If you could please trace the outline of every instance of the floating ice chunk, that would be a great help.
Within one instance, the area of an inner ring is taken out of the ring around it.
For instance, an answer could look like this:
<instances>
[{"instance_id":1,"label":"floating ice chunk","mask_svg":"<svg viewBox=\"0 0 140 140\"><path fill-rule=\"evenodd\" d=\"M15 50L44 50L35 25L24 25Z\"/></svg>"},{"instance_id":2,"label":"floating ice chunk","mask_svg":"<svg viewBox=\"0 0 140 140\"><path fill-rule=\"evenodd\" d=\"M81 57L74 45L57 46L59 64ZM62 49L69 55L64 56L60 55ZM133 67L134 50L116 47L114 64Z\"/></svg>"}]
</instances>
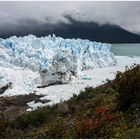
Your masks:
<instances>
[{"instance_id":1,"label":"floating ice chunk","mask_svg":"<svg viewBox=\"0 0 140 140\"><path fill-rule=\"evenodd\" d=\"M83 75L81 78L81 79L86 80L92 80L92 78L86 75Z\"/></svg>"}]
</instances>

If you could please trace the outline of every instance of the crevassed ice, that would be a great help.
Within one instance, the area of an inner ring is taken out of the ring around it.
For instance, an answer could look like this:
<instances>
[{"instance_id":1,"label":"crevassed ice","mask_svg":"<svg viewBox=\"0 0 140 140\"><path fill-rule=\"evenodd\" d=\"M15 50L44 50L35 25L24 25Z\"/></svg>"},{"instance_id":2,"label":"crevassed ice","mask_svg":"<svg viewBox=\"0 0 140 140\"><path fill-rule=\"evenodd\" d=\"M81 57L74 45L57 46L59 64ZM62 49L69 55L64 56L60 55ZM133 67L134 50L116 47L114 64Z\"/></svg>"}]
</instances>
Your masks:
<instances>
[{"instance_id":1,"label":"crevassed ice","mask_svg":"<svg viewBox=\"0 0 140 140\"><path fill-rule=\"evenodd\" d=\"M69 55L66 57L70 57L71 61L71 65L75 65L79 68L79 72L84 69L103 67L111 66L116 64L116 61L114 57L113 53L110 52L111 46L110 44L102 43L92 42L88 40L76 39L64 39L60 37L56 37L55 35L38 38L38 37L31 35L23 37L11 37L7 39L1 39L0 42L0 60L13 65L22 67L26 67L33 71L39 71L43 70L52 66L52 62L59 57L63 54L60 53L64 48L69 50L67 54L64 55ZM5 66L5 63L3 63L3 66Z\"/></svg>"},{"instance_id":2,"label":"crevassed ice","mask_svg":"<svg viewBox=\"0 0 140 140\"><path fill-rule=\"evenodd\" d=\"M14 36L7 39L0 39L0 87L5 85L10 82L12 82L12 87L4 92L4 95L7 95L28 94L34 91L33 89L37 87L40 83L43 85L60 82L63 83L67 83L72 79L72 75L73 76L88 78L82 75L82 70L86 69L99 68L116 65L116 61L114 56L112 52L110 52L111 46L110 44L102 43L92 42L88 40L76 39L62 39L64 38L49 35L49 36L39 38L32 35L22 37L18 37Z\"/></svg>"}]
</instances>

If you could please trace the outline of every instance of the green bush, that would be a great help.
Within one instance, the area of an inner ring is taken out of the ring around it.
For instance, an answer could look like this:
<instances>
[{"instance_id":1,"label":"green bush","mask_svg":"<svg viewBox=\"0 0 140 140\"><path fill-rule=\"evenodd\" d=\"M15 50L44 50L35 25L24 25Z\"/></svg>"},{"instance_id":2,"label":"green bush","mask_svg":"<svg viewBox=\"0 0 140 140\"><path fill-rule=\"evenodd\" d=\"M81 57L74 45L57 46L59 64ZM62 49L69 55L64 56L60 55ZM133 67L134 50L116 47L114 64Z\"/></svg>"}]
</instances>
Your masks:
<instances>
[{"instance_id":1,"label":"green bush","mask_svg":"<svg viewBox=\"0 0 140 140\"><path fill-rule=\"evenodd\" d=\"M117 98L118 102L118 106L120 110L124 110L124 111L128 109L130 107L135 104L139 106L140 108L139 104L140 105L140 76L140 65L132 67L125 72L124 73L118 72L116 76L115 83L115 87L118 93L119 93Z\"/></svg>"},{"instance_id":2,"label":"green bush","mask_svg":"<svg viewBox=\"0 0 140 140\"><path fill-rule=\"evenodd\" d=\"M1 139L4 135L4 132L7 126L8 126L8 122L2 119L0 119L0 137Z\"/></svg>"},{"instance_id":3,"label":"green bush","mask_svg":"<svg viewBox=\"0 0 140 140\"><path fill-rule=\"evenodd\" d=\"M56 115L57 117L57 112L56 105L52 106L54 107L51 107L47 106L49 107L40 108L36 110L23 115L17 118L13 121L12 120L11 126L14 128L19 128L23 129L29 126L33 126L35 127L39 126L44 123L47 122L51 121L54 117Z\"/></svg>"},{"instance_id":4,"label":"green bush","mask_svg":"<svg viewBox=\"0 0 140 140\"><path fill-rule=\"evenodd\" d=\"M132 128L134 129L130 129L126 131L123 131L122 135L121 133L120 136L117 138L128 139L139 139L140 137L140 128Z\"/></svg>"}]
</instances>

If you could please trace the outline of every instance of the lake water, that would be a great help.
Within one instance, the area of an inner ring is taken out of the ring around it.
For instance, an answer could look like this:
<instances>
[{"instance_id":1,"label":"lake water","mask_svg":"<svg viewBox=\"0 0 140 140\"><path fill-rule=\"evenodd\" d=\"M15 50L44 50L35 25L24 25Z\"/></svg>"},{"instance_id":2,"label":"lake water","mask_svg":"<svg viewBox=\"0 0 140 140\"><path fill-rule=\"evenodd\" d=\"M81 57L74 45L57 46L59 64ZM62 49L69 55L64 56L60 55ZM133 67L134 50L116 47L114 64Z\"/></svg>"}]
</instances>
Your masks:
<instances>
[{"instance_id":1,"label":"lake water","mask_svg":"<svg viewBox=\"0 0 140 140\"><path fill-rule=\"evenodd\" d=\"M112 46L111 50L115 55L126 56L140 56L140 44L112 44Z\"/></svg>"}]
</instances>

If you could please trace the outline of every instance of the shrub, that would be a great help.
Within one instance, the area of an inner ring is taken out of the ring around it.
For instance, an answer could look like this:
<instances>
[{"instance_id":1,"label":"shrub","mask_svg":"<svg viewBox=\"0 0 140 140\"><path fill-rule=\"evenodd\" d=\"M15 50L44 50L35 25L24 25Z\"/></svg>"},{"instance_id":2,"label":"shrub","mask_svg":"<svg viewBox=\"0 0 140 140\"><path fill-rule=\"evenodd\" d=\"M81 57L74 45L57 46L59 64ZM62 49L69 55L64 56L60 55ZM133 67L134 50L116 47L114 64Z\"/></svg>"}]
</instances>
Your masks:
<instances>
[{"instance_id":1,"label":"shrub","mask_svg":"<svg viewBox=\"0 0 140 140\"><path fill-rule=\"evenodd\" d=\"M8 122L6 120L0 119L0 137L1 139L4 135L4 132L7 126L8 126Z\"/></svg>"},{"instance_id":2,"label":"shrub","mask_svg":"<svg viewBox=\"0 0 140 140\"><path fill-rule=\"evenodd\" d=\"M77 138L111 138L109 137L115 134L114 128L117 127L115 128L120 127L117 125L121 123L118 121L120 121L122 117L120 114L110 114L107 107L105 106L97 106L95 109L95 114L91 117L85 117L81 116L76 120L75 125L75 129L77 136Z\"/></svg>"},{"instance_id":3,"label":"shrub","mask_svg":"<svg viewBox=\"0 0 140 140\"><path fill-rule=\"evenodd\" d=\"M134 129L130 129L126 131L123 131L122 135L121 133L120 136L117 138L128 139L139 139L140 137L140 128L132 128Z\"/></svg>"},{"instance_id":4,"label":"shrub","mask_svg":"<svg viewBox=\"0 0 140 140\"><path fill-rule=\"evenodd\" d=\"M57 112L56 105L52 106L54 107L48 107L40 108L37 110L30 112L27 113L17 118L13 121L12 120L11 126L14 128L19 128L23 129L29 126L29 127L32 126L36 127L39 126L44 123L47 122L51 121L54 117L56 115L57 117Z\"/></svg>"},{"instance_id":5,"label":"shrub","mask_svg":"<svg viewBox=\"0 0 140 140\"><path fill-rule=\"evenodd\" d=\"M124 73L118 72L116 76L115 85L115 87L118 93L119 93L117 98L118 102L118 108L121 110L126 110L135 103L135 104L140 105L139 100L140 102L140 65L136 66L134 66L129 69L125 72Z\"/></svg>"}]
</instances>

